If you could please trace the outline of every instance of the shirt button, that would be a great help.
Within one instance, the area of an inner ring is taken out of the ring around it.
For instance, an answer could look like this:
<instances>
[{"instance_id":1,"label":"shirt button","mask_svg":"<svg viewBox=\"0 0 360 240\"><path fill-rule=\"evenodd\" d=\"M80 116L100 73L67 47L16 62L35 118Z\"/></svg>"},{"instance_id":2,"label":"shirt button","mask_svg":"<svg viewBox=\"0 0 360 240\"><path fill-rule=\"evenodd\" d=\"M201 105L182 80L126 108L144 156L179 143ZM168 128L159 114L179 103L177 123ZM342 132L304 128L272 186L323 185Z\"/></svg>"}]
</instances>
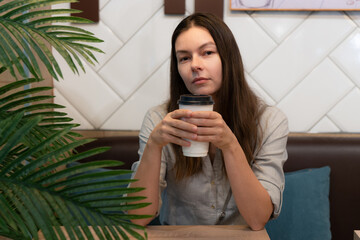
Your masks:
<instances>
[{"instance_id":1,"label":"shirt button","mask_svg":"<svg viewBox=\"0 0 360 240\"><path fill-rule=\"evenodd\" d=\"M210 206L212 207L210 208L215 209L215 206L213 205Z\"/></svg>"}]
</instances>

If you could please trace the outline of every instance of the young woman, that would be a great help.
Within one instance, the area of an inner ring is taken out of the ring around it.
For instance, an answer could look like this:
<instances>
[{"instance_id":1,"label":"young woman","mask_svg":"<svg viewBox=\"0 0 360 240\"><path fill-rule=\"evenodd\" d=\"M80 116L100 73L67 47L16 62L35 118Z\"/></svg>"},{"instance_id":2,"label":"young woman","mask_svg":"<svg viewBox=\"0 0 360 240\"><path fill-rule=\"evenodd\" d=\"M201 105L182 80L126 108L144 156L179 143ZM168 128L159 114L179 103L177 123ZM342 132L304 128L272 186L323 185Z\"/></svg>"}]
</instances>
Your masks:
<instances>
[{"instance_id":1,"label":"young woman","mask_svg":"<svg viewBox=\"0 0 360 240\"><path fill-rule=\"evenodd\" d=\"M254 230L261 230L270 218L278 216L281 208L284 179L283 165L287 158L286 146L288 131L287 117L276 108L268 106L259 100L249 87L245 79L242 60L234 36L223 21L211 14L196 13L187 17L179 23L172 36L170 99L168 103L150 109L144 119L140 134L140 161L132 166L136 172L134 178L140 180L131 184L131 187L144 187L146 190L131 196L139 195L148 197L143 201L153 203L145 208L129 211L130 214L144 214L157 215L161 209L160 220L162 224L181 225L247 224ZM179 110L177 102L181 94L210 94L215 102L214 111L194 112L187 110ZM183 139L190 139L195 141L210 142L209 155L202 158L189 158L182 155L181 146L189 146L189 142ZM152 219L140 219L133 222L146 226Z\"/></svg>"}]
</instances>

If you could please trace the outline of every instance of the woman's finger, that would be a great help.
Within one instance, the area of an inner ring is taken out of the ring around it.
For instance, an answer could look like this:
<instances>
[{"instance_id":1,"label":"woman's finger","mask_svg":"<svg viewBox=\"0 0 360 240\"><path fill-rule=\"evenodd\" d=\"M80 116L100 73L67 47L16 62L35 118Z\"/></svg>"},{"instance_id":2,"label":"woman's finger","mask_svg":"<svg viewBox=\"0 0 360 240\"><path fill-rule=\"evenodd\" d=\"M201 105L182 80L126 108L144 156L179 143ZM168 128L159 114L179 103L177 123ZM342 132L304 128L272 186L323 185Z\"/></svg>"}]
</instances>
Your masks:
<instances>
[{"instance_id":1,"label":"woman's finger","mask_svg":"<svg viewBox=\"0 0 360 240\"><path fill-rule=\"evenodd\" d=\"M196 111L198 112L193 112L191 113L191 117L185 118L183 118L183 120L189 123L193 124L197 126L206 126L210 127L211 126L215 126L222 122L223 122L223 120L220 114L216 112L210 111Z\"/></svg>"},{"instance_id":2,"label":"woman's finger","mask_svg":"<svg viewBox=\"0 0 360 240\"><path fill-rule=\"evenodd\" d=\"M214 119L198 118L185 118L182 120L190 124L203 127L210 127L216 125L216 121L215 123Z\"/></svg>"},{"instance_id":3,"label":"woman's finger","mask_svg":"<svg viewBox=\"0 0 360 240\"><path fill-rule=\"evenodd\" d=\"M192 113L192 111L185 109L177 109L167 115L171 115L169 116L174 119L179 119L183 118L190 117Z\"/></svg>"},{"instance_id":4,"label":"woman's finger","mask_svg":"<svg viewBox=\"0 0 360 240\"><path fill-rule=\"evenodd\" d=\"M214 111L195 111L190 113L192 119L193 118L201 118L212 119L221 118L221 115L218 113Z\"/></svg>"},{"instance_id":5,"label":"woman's finger","mask_svg":"<svg viewBox=\"0 0 360 240\"><path fill-rule=\"evenodd\" d=\"M169 134L169 139L168 139L170 143L176 144L182 146L190 146L191 144L190 142L185 139L170 135Z\"/></svg>"},{"instance_id":6,"label":"woman's finger","mask_svg":"<svg viewBox=\"0 0 360 240\"><path fill-rule=\"evenodd\" d=\"M193 124L187 122L182 120L187 118L191 115L191 111L183 109L178 109L180 110L176 110L166 115L164 119L162 120L162 124L165 126L171 126L172 128L179 129L184 131L193 132L193 133L196 132L197 128L197 126ZM171 134L175 134L174 132Z\"/></svg>"},{"instance_id":7,"label":"woman's finger","mask_svg":"<svg viewBox=\"0 0 360 240\"><path fill-rule=\"evenodd\" d=\"M173 136L180 138L185 138L193 140L196 139L197 135L194 131L188 131L176 128L170 127L169 127L164 130L168 135Z\"/></svg>"}]
</instances>

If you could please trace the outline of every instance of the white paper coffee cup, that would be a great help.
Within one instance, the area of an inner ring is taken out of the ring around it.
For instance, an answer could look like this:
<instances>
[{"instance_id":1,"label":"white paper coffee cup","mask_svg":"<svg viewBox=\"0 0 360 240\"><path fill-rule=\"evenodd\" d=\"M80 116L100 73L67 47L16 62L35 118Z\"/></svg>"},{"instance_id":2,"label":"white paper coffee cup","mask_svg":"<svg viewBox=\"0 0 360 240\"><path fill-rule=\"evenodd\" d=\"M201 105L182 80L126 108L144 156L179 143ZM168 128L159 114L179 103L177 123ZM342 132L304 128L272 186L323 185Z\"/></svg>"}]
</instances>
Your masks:
<instances>
[{"instance_id":1,"label":"white paper coffee cup","mask_svg":"<svg viewBox=\"0 0 360 240\"><path fill-rule=\"evenodd\" d=\"M192 95L189 94L185 95L181 95L181 96L178 102L179 104L179 108L182 109L187 109L193 111L213 111L213 107L214 101L213 101L211 96L207 95ZM209 148L209 142L200 142L187 139L185 139L191 143L192 144L188 147L183 146L182 148L183 154L184 156L193 157L203 157L207 156Z\"/></svg>"}]
</instances>

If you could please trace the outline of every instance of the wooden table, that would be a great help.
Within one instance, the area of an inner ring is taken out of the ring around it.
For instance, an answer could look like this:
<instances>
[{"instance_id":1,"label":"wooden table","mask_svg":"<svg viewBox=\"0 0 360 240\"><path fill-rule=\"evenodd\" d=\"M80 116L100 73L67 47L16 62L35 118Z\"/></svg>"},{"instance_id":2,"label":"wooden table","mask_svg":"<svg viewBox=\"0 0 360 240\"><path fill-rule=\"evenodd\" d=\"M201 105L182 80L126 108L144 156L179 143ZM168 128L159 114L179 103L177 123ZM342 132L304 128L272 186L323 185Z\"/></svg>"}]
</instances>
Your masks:
<instances>
[{"instance_id":1,"label":"wooden table","mask_svg":"<svg viewBox=\"0 0 360 240\"><path fill-rule=\"evenodd\" d=\"M147 227L148 239L151 240L163 240L167 239L182 240L187 240L191 239L196 240L223 240L227 239L256 240L270 240L270 239L265 229L260 231L252 231L249 227L245 226L233 225L203 225L199 226L151 226Z\"/></svg>"},{"instance_id":2,"label":"wooden table","mask_svg":"<svg viewBox=\"0 0 360 240\"><path fill-rule=\"evenodd\" d=\"M169 225L167 226L148 226L146 229L148 236L148 240L227 240L225 239L234 240L238 239L245 240L270 240L270 239L265 229L260 231L252 231L249 227L241 225L196 225L184 226L186 225L178 226ZM39 240L44 240L44 238L45 239L40 231L39 236ZM94 237L95 240L98 240L98 237ZM134 237L130 237L131 240L135 239ZM94 231L91 229L93 233Z\"/></svg>"}]
</instances>

